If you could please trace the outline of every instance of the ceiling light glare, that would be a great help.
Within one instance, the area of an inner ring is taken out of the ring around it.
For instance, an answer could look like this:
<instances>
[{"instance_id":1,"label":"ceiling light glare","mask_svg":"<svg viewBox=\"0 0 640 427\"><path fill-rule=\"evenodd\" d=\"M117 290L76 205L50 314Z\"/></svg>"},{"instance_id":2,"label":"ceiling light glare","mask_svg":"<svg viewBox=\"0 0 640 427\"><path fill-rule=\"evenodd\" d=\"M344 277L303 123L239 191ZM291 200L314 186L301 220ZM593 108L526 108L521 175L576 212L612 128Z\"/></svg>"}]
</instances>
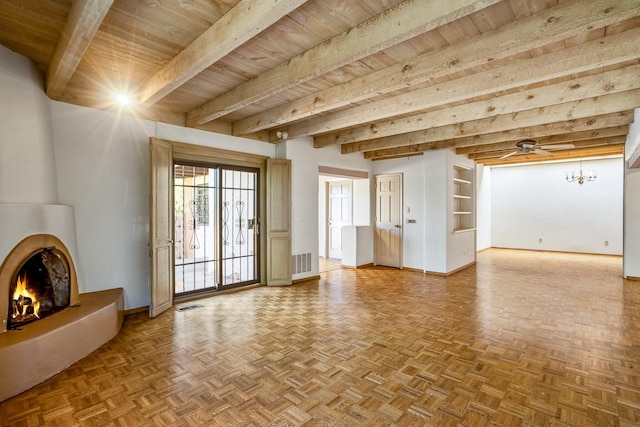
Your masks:
<instances>
[{"instance_id":1,"label":"ceiling light glare","mask_svg":"<svg viewBox=\"0 0 640 427\"><path fill-rule=\"evenodd\" d=\"M129 94L125 93L120 93L116 94L116 100L118 104L122 107L128 107L132 105L132 98Z\"/></svg>"}]
</instances>

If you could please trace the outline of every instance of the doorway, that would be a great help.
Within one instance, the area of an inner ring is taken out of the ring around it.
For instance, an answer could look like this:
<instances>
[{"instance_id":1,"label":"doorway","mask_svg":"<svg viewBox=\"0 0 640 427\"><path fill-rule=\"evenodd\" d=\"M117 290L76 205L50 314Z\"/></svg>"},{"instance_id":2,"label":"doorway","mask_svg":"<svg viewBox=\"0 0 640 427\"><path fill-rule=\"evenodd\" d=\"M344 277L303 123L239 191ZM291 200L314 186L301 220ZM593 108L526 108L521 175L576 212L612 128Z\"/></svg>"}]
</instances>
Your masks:
<instances>
[{"instance_id":1,"label":"doorway","mask_svg":"<svg viewBox=\"0 0 640 427\"><path fill-rule=\"evenodd\" d=\"M402 174L389 174L375 176L376 200L375 239L375 261L376 265L401 268L402 264Z\"/></svg>"},{"instance_id":2,"label":"doorway","mask_svg":"<svg viewBox=\"0 0 640 427\"><path fill-rule=\"evenodd\" d=\"M355 244L353 240L354 230L370 226L373 216L370 206L372 194L368 172L353 170L341 169L333 167L319 166L318 195L318 241L319 269L320 273L341 268L346 256L347 262L356 263L354 250ZM367 262L373 263L373 240L369 246L371 250L371 256ZM349 229L349 237L345 243L343 233L344 229Z\"/></svg>"},{"instance_id":3,"label":"doorway","mask_svg":"<svg viewBox=\"0 0 640 427\"><path fill-rule=\"evenodd\" d=\"M174 284L174 295L179 297L259 283L259 181L259 170L235 166L181 162L174 164Z\"/></svg>"},{"instance_id":4,"label":"doorway","mask_svg":"<svg viewBox=\"0 0 640 427\"><path fill-rule=\"evenodd\" d=\"M352 180L339 180L337 181L331 181L327 182L328 190L328 205L326 222L328 229L327 241L328 253L330 259L342 259L342 226L352 225Z\"/></svg>"}]
</instances>

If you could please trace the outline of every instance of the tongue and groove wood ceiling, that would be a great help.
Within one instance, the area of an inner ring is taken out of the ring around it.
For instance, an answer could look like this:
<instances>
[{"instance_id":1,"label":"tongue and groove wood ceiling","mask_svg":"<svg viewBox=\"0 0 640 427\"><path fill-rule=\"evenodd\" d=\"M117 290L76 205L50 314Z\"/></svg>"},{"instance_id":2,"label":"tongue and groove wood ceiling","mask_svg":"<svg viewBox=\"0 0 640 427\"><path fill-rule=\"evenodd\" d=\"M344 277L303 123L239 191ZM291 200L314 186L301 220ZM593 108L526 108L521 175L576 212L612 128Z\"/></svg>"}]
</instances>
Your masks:
<instances>
[{"instance_id":1,"label":"tongue and groove wood ceiling","mask_svg":"<svg viewBox=\"0 0 640 427\"><path fill-rule=\"evenodd\" d=\"M52 99L98 109L114 109L113 93L127 91L136 99L130 113L143 118L269 142L278 142L277 131L287 131L289 139L310 135L318 149L340 143L342 154L359 153L371 160L422 154L425 150L449 148L487 165L621 154L635 107L640 107L640 0L119 0L1 0L0 5L0 44L32 60L43 75L47 95ZM575 148L549 151L546 155L520 153L502 158L515 150L516 141L529 138L544 146L572 143Z\"/></svg>"}]
</instances>

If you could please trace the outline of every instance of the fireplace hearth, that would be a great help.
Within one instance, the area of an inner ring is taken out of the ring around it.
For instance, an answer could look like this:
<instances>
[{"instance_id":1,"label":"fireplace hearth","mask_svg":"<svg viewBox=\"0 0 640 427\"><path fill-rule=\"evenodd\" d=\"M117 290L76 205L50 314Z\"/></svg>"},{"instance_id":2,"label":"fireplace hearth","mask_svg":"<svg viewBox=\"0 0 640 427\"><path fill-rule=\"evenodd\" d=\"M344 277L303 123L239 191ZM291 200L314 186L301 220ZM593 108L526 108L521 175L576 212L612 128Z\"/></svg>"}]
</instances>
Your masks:
<instances>
[{"instance_id":1,"label":"fireplace hearth","mask_svg":"<svg viewBox=\"0 0 640 427\"><path fill-rule=\"evenodd\" d=\"M10 251L0 266L0 315L3 319L4 328L0 329L0 402L18 394L54 375L90 353L114 337L119 331L123 321L124 299L122 288L79 294L77 277L74 259L61 239L52 234L32 234L19 241Z\"/></svg>"}]
</instances>

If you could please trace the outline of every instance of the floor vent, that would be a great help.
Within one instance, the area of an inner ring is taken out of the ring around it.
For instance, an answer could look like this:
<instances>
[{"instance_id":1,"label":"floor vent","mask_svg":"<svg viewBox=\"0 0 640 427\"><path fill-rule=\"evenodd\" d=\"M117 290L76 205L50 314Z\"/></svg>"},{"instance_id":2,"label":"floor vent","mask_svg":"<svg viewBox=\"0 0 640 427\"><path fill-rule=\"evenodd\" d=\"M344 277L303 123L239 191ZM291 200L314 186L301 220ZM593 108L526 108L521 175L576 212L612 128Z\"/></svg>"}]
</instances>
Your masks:
<instances>
[{"instance_id":1,"label":"floor vent","mask_svg":"<svg viewBox=\"0 0 640 427\"><path fill-rule=\"evenodd\" d=\"M293 274L297 274L312 271L312 266L311 259L312 261L311 253L307 253L305 254L301 254L293 255L292 258L293 270Z\"/></svg>"},{"instance_id":2,"label":"floor vent","mask_svg":"<svg viewBox=\"0 0 640 427\"><path fill-rule=\"evenodd\" d=\"M177 308L176 311L181 311L179 312L191 310L203 307L203 305L199 304L193 304L195 305L184 306Z\"/></svg>"}]
</instances>

